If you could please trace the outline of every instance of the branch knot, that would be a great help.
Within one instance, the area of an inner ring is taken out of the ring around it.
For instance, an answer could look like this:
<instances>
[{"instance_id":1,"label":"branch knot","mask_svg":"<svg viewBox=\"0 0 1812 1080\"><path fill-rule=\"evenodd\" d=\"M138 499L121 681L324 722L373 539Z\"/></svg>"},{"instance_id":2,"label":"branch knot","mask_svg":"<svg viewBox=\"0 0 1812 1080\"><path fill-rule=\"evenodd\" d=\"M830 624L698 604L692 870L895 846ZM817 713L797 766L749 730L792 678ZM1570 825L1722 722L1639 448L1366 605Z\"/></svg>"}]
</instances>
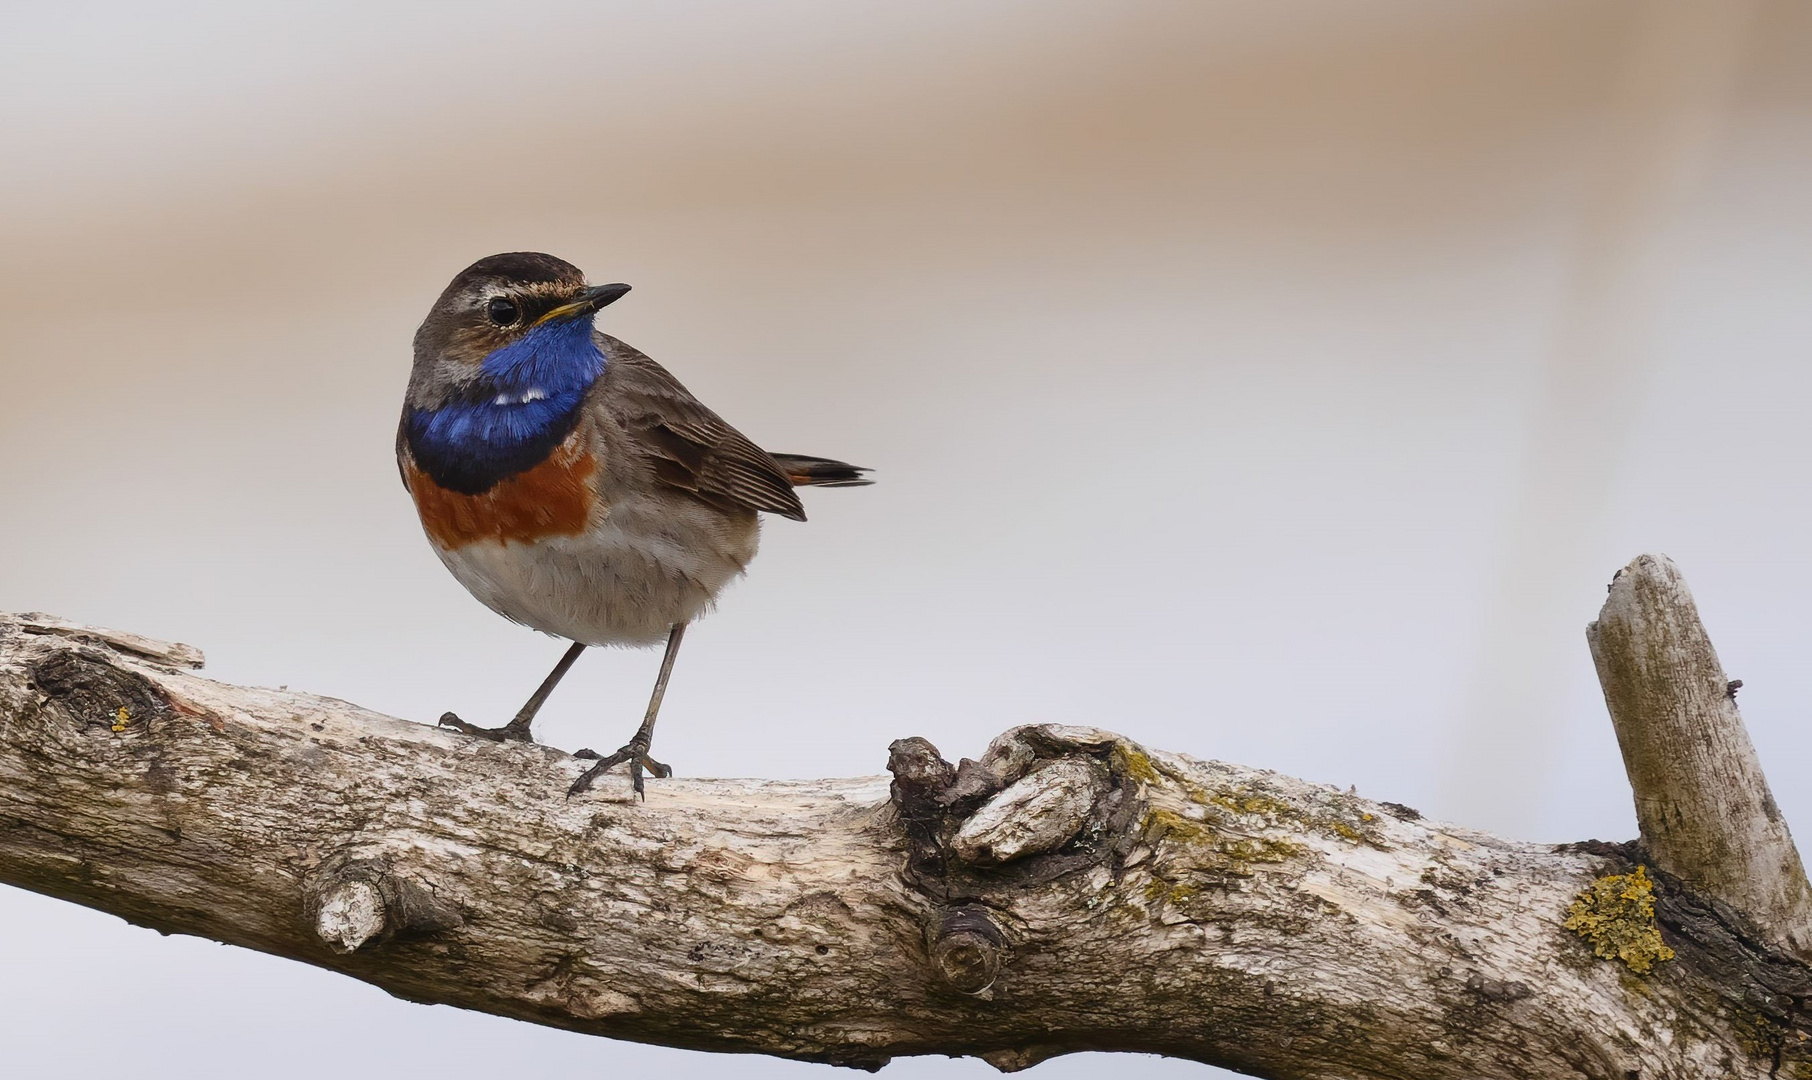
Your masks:
<instances>
[{"instance_id":1,"label":"branch knot","mask_svg":"<svg viewBox=\"0 0 1812 1080\"><path fill-rule=\"evenodd\" d=\"M430 887L396 874L383 860L351 860L320 876L308 897L317 936L336 952L350 953L366 945L396 936L423 935L463 925L464 917L456 907L439 899Z\"/></svg>"},{"instance_id":2,"label":"branch knot","mask_svg":"<svg viewBox=\"0 0 1812 1080\"><path fill-rule=\"evenodd\" d=\"M1007 953L1006 936L986 909L978 906L965 906L948 911L930 945L930 956L933 967L946 985L959 992L974 996L985 995L997 979Z\"/></svg>"}]
</instances>

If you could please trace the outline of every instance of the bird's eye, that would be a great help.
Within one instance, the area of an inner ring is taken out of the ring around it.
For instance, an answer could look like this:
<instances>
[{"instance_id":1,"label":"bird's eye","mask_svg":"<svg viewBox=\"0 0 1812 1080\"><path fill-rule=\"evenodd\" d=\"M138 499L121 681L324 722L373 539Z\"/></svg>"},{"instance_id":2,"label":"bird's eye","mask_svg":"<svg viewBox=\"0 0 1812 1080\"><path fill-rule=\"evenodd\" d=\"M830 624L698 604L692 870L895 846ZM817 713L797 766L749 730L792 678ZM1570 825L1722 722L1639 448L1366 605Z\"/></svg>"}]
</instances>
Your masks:
<instances>
[{"instance_id":1,"label":"bird's eye","mask_svg":"<svg viewBox=\"0 0 1812 1080\"><path fill-rule=\"evenodd\" d=\"M490 299L486 306L486 314L490 321L499 327L507 327L517 322L519 318L519 309L515 303L507 298L498 297Z\"/></svg>"}]
</instances>

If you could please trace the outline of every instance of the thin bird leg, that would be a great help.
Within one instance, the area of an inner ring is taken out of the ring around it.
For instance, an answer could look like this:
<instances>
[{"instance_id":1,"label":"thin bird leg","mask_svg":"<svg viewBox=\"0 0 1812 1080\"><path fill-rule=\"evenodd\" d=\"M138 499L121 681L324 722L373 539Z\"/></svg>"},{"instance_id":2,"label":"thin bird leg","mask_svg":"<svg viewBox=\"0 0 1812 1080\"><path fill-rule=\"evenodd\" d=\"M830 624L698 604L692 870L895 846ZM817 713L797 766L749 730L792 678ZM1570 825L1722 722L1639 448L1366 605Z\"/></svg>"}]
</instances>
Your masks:
<instances>
[{"instance_id":1,"label":"thin bird leg","mask_svg":"<svg viewBox=\"0 0 1812 1080\"><path fill-rule=\"evenodd\" d=\"M439 726L451 727L466 734L495 741L534 741L529 731L532 721L549 696L586 647L586 643L574 642L546 678L508 724L498 728L483 728L467 723L451 712L443 713L438 722Z\"/></svg>"},{"instance_id":2,"label":"thin bird leg","mask_svg":"<svg viewBox=\"0 0 1812 1080\"><path fill-rule=\"evenodd\" d=\"M665 779L672 775L672 769L648 756L656 720L686 626L682 623L675 625L670 632L662 662L644 720L630 742L611 755L598 759L596 764L574 781L568 792L569 797L589 789L596 777L617 764L628 762L634 792L645 799L643 776L644 766L658 778ZM597 757L592 751L580 750L575 757Z\"/></svg>"}]
</instances>

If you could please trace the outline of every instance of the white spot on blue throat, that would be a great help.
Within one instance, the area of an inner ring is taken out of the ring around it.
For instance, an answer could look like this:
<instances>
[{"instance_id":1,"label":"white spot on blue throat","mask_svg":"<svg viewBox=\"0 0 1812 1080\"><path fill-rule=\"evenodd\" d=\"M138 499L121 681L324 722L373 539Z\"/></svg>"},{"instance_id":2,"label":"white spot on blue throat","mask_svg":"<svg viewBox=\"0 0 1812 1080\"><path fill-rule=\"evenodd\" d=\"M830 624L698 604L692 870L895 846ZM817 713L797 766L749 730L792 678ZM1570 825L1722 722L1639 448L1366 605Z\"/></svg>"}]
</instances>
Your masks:
<instances>
[{"instance_id":1,"label":"white spot on blue throat","mask_svg":"<svg viewBox=\"0 0 1812 1080\"><path fill-rule=\"evenodd\" d=\"M546 391L538 387L532 387L518 394L508 393L499 394L492 403L498 406L506 406L520 404L527 404L545 399L549 396Z\"/></svg>"}]
</instances>

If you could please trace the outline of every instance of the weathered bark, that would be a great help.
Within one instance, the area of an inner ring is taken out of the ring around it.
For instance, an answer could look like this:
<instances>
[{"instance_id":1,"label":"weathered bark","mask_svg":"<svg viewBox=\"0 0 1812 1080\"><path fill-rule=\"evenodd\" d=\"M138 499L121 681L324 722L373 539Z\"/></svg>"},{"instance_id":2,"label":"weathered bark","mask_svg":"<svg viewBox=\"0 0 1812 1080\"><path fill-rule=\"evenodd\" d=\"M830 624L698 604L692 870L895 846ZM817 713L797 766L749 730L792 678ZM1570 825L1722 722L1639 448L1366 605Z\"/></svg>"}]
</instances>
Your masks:
<instances>
[{"instance_id":1,"label":"weathered bark","mask_svg":"<svg viewBox=\"0 0 1812 1080\"><path fill-rule=\"evenodd\" d=\"M1615 576L1598 620L1588 627L1588 639L1632 787L1643 846L1657 867L1681 879L1698 893L1744 912L1770 940L1804 960L1812 961L1812 890L1791 835L1772 795L1736 703L1737 684L1727 679L1679 569L1666 556L1642 555Z\"/></svg>"},{"instance_id":2,"label":"weathered bark","mask_svg":"<svg viewBox=\"0 0 1812 1080\"><path fill-rule=\"evenodd\" d=\"M1812 1076L1806 1039L1812 971L1760 943L1727 905L1703 902L1663 873L1651 889L1630 847L1525 845L1423 820L1416 812L1266 772L1156 752L1094 729L1031 726L1003 734L981 761L949 765L922 739L894 743L891 781L661 781L632 803L623 780L570 802L560 794L585 764L548 747L486 743L316 696L215 684L182 667L198 658L173 646L25 617L0 617L0 881L102 909L164 931L201 935L340 971L400 995L626 1039L877 1067L898 1054L978 1054L1005 1070L1084 1049L1150 1050L1282 1078L1670 1078Z\"/></svg>"}]
</instances>

